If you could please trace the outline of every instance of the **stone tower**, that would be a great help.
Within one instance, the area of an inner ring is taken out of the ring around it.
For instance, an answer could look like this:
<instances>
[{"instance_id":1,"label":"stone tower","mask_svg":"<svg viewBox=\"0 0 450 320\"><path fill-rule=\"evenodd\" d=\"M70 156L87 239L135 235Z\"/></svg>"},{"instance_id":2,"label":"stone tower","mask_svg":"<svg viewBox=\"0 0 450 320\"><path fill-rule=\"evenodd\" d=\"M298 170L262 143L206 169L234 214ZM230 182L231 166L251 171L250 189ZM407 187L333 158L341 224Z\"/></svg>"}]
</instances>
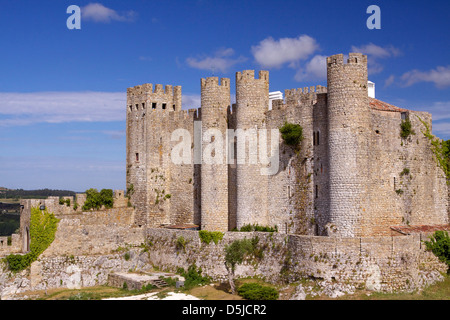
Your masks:
<instances>
[{"instance_id":1,"label":"stone tower","mask_svg":"<svg viewBox=\"0 0 450 320\"><path fill-rule=\"evenodd\" d=\"M201 107L202 129L202 148L203 152L202 156L201 173L201 227L203 230L216 231L228 231L228 168L226 147L227 145L227 111L230 105L230 80L222 77L220 85L217 77L210 77L205 79L201 79Z\"/></svg>"},{"instance_id":2,"label":"stone tower","mask_svg":"<svg viewBox=\"0 0 450 320\"><path fill-rule=\"evenodd\" d=\"M363 215L369 214L368 197L368 170L369 159L368 155L370 136L370 114L367 85L368 78L367 73L367 56L359 53L350 53L346 64L342 54L333 55L327 58L328 108L328 137L329 173L329 214L328 235L352 237L361 235L360 222Z\"/></svg>"},{"instance_id":3,"label":"stone tower","mask_svg":"<svg viewBox=\"0 0 450 320\"><path fill-rule=\"evenodd\" d=\"M169 153L164 149L169 147L165 140L167 140L167 117L170 112L181 111L181 86L163 85L159 84L153 85L148 83L127 89L127 140L126 144L127 152L127 165L126 178L127 188L131 193L130 202L136 209L135 223L140 226L148 224L149 212L158 212L158 216L162 210L152 208L155 198L155 192L154 179L151 180L152 168L159 168L165 172L170 164L163 155ZM151 216L153 224L164 223L164 218ZM167 186L156 186L160 189L168 190Z\"/></svg>"},{"instance_id":4,"label":"stone tower","mask_svg":"<svg viewBox=\"0 0 450 320\"><path fill-rule=\"evenodd\" d=\"M254 70L244 70L246 71L236 73L236 120L237 150L236 154L237 162L236 170L237 208L236 224L238 229L244 225L251 224L268 225L267 206L267 191L268 177L261 174L261 167L258 156L258 130L265 129L266 113L269 103L269 75L268 71L259 71L259 78L255 79Z\"/></svg>"}]
</instances>

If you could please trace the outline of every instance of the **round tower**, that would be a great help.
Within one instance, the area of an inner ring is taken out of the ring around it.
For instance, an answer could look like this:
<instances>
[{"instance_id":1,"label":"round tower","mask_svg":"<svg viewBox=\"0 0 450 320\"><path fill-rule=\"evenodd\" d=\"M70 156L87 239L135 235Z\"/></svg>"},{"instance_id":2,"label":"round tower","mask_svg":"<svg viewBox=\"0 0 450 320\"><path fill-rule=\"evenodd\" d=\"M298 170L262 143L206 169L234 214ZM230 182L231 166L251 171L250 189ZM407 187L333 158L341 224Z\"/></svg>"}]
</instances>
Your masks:
<instances>
[{"instance_id":1,"label":"round tower","mask_svg":"<svg viewBox=\"0 0 450 320\"><path fill-rule=\"evenodd\" d=\"M337 236L352 237L362 235L361 219L364 214L369 214L367 205L368 185L368 148L370 128L370 115L367 85L368 81L367 70L367 56L359 53L350 53L347 63L344 63L344 58L342 54L333 55L327 58L328 135L329 139L328 147L329 161L329 222L327 226L329 236Z\"/></svg>"},{"instance_id":2,"label":"round tower","mask_svg":"<svg viewBox=\"0 0 450 320\"><path fill-rule=\"evenodd\" d=\"M227 121L227 111L230 104L230 80L222 77L220 85L217 77L210 77L205 79L201 79L201 109L202 131L202 151L201 178L201 230L228 232L228 169L226 147Z\"/></svg>"},{"instance_id":3,"label":"round tower","mask_svg":"<svg viewBox=\"0 0 450 320\"><path fill-rule=\"evenodd\" d=\"M259 71L259 79L255 79L254 70L244 70L246 71L236 73L236 141L236 153L237 163L236 168L237 208L236 221L238 229L247 224L269 225L267 210L267 191L268 177L261 174L261 167L258 155L258 129L265 129L266 112L269 105L269 75L268 71Z\"/></svg>"}]
</instances>

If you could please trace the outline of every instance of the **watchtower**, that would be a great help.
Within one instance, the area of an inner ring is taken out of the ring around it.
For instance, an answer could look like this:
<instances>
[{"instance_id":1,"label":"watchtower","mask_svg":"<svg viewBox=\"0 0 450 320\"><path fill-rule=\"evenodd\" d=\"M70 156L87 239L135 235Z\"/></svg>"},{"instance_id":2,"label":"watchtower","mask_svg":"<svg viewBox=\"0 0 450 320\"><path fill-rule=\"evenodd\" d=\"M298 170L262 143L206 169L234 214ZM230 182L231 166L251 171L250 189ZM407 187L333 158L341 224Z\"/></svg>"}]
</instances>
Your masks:
<instances>
[{"instance_id":1,"label":"watchtower","mask_svg":"<svg viewBox=\"0 0 450 320\"><path fill-rule=\"evenodd\" d=\"M370 116L367 85L367 56L359 53L350 53L346 64L342 54L333 55L327 58L328 135L329 139L328 147L329 163L329 236L346 236L351 237L360 235L360 221L363 214L369 214L368 199L368 163Z\"/></svg>"},{"instance_id":2,"label":"watchtower","mask_svg":"<svg viewBox=\"0 0 450 320\"><path fill-rule=\"evenodd\" d=\"M259 71L259 78L255 78L254 70L244 70L246 71L236 73L236 106L237 164L236 168L237 210L236 224L238 229L244 225L251 224L268 225L267 208L267 191L268 177L261 174L261 166L258 160L258 129L265 129L266 112L269 106L269 75L268 71Z\"/></svg>"},{"instance_id":3,"label":"watchtower","mask_svg":"<svg viewBox=\"0 0 450 320\"><path fill-rule=\"evenodd\" d=\"M218 77L210 77L205 79L201 79L201 107L202 129L202 146L203 154L201 168L201 227L203 230L218 231L228 231L228 168L226 146L227 138L227 111L230 105L230 79L226 78L222 78L220 84Z\"/></svg>"}]
</instances>

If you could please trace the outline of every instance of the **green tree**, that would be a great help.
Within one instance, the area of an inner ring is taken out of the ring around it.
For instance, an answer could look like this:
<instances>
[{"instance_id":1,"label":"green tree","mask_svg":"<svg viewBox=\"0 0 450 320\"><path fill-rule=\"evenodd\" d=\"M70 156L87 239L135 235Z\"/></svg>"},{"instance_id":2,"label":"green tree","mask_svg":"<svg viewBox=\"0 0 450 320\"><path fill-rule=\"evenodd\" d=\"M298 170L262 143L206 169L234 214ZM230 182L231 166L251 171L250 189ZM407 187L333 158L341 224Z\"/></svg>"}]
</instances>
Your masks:
<instances>
[{"instance_id":1,"label":"green tree","mask_svg":"<svg viewBox=\"0 0 450 320\"><path fill-rule=\"evenodd\" d=\"M113 198L113 190L111 189L102 189L100 192L100 198L101 204L105 206L107 208L112 208L113 206L114 199Z\"/></svg>"},{"instance_id":2,"label":"green tree","mask_svg":"<svg viewBox=\"0 0 450 320\"><path fill-rule=\"evenodd\" d=\"M285 122L283 126L279 129L282 138L287 145L297 148L302 140L303 140L303 130L301 126L300 125L291 123Z\"/></svg>"},{"instance_id":3,"label":"green tree","mask_svg":"<svg viewBox=\"0 0 450 320\"><path fill-rule=\"evenodd\" d=\"M230 245L225 246L225 266L227 270L228 274L229 281L232 293L236 295L236 288L234 280L235 274L235 269L237 265L242 263L246 257L254 253L259 239L256 237L252 239L246 239L237 240L233 241Z\"/></svg>"}]
</instances>

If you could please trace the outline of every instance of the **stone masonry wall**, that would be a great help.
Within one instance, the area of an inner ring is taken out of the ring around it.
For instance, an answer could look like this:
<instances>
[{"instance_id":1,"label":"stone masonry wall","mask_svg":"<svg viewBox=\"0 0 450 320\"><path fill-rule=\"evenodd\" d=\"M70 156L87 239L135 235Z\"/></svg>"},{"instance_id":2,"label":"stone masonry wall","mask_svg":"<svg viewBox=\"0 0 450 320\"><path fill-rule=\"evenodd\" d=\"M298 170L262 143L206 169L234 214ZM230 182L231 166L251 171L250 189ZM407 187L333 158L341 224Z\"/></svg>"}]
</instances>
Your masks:
<instances>
[{"instance_id":1,"label":"stone masonry wall","mask_svg":"<svg viewBox=\"0 0 450 320\"><path fill-rule=\"evenodd\" d=\"M176 271L178 267L185 268L193 264L202 268L203 273L217 280L227 281L227 273L224 263L224 247L236 239L259 237L258 248L262 253L262 258L251 257L244 263L236 268L236 277L260 277L270 282L295 282L304 277L323 279L352 284L359 288L381 291L413 290L443 279L441 273L445 273L448 267L431 253L425 251L421 241L425 239L425 235L394 237L369 237L341 238L262 233L227 232L218 244L206 244L201 242L198 232L160 229L148 229L146 237L148 241L150 263L165 271ZM177 241L182 236L186 242L185 248L177 248Z\"/></svg>"}]
</instances>

